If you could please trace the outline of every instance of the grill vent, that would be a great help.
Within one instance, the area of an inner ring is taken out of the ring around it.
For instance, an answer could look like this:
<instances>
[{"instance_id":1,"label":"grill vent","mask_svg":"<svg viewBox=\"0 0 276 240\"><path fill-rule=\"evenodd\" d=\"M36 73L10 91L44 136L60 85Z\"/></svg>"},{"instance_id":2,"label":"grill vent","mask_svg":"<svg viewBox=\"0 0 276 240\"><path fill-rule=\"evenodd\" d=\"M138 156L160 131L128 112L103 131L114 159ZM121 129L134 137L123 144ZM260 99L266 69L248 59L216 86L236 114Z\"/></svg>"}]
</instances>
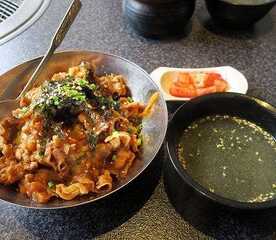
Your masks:
<instances>
[{"instance_id":1,"label":"grill vent","mask_svg":"<svg viewBox=\"0 0 276 240\"><path fill-rule=\"evenodd\" d=\"M45 11L49 5L51 0L0 0L0 45L16 36L21 33L33 24Z\"/></svg>"},{"instance_id":2,"label":"grill vent","mask_svg":"<svg viewBox=\"0 0 276 240\"><path fill-rule=\"evenodd\" d=\"M14 14L19 7L16 2L14 2L7 0L0 0L0 23L7 19L9 17Z\"/></svg>"}]
</instances>

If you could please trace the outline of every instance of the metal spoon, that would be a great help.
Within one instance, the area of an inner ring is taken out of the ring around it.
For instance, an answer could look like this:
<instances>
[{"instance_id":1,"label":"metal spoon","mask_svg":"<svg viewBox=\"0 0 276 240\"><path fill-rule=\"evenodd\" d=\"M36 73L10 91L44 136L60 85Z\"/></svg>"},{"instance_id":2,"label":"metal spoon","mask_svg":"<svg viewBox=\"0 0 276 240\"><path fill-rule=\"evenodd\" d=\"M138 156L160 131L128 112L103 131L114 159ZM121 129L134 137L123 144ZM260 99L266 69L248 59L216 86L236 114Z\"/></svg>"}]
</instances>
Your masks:
<instances>
[{"instance_id":1,"label":"metal spoon","mask_svg":"<svg viewBox=\"0 0 276 240\"><path fill-rule=\"evenodd\" d=\"M41 72L46 65L56 49L61 43L78 13L81 7L81 3L80 0L73 0L56 32L46 53L29 80L19 95L16 99L8 99L8 98L17 86L18 82L16 81L10 81L10 83L4 92L1 96L1 99L6 99L1 101L0 102L0 118L3 112L8 109L17 107L22 96L24 96L27 91L32 87Z\"/></svg>"}]
</instances>

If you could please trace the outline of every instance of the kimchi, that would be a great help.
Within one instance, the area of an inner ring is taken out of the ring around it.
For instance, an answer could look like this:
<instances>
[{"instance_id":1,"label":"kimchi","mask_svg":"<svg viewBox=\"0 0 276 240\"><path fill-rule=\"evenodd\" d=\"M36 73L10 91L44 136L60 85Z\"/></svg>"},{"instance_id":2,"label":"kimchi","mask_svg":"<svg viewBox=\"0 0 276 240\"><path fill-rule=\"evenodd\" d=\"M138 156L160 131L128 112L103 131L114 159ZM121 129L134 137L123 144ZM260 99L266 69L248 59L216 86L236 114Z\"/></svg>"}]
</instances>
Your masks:
<instances>
[{"instance_id":1,"label":"kimchi","mask_svg":"<svg viewBox=\"0 0 276 240\"><path fill-rule=\"evenodd\" d=\"M170 86L169 91L171 95L177 97L192 98L203 95L212 93L221 92L226 92L229 88L227 81L223 79L219 73L207 72L178 72L176 78L172 82Z\"/></svg>"}]
</instances>

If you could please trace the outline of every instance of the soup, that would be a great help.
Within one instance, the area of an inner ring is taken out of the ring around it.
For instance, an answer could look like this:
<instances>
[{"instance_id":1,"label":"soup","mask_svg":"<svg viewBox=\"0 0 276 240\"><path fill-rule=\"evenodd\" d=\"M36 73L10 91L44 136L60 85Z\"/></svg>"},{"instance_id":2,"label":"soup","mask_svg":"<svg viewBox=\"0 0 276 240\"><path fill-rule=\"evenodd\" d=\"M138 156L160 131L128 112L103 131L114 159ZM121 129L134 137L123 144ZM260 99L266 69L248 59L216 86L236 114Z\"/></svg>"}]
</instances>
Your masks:
<instances>
[{"instance_id":1,"label":"soup","mask_svg":"<svg viewBox=\"0 0 276 240\"><path fill-rule=\"evenodd\" d=\"M227 198L242 202L262 202L273 199L276 195L276 142L272 135L253 123L237 117L216 115L210 116L194 121L184 132L180 139L178 147L178 156L183 166L192 178L210 191Z\"/></svg>"}]
</instances>

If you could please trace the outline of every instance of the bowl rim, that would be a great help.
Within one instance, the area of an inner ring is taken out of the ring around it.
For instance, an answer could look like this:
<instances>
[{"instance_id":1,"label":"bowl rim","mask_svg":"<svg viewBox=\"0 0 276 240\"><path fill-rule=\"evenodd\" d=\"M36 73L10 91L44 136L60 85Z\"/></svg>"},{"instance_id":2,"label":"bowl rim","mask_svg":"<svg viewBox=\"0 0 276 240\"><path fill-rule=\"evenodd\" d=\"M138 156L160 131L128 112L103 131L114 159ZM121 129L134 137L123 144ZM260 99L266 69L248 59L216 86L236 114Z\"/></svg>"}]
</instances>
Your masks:
<instances>
[{"instance_id":1,"label":"bowl rim","mask_svg":"<svg viewBox=\"0 0 276 240\"><path fill-rule=\"evenodd\" d=\"M54 206L46 207L48 203L37 206L31 206L22 205L18 203L8 201L1 198L0 199L3 203L5 203L24 208L29 209L46 210L50 210L70 208L92 203L107 197L125 187L141 175L141 173L145 171L154 159L160 150L163 144L166 135L168 123L168 112L166 102L162 94L160 94L159 99L162 101L164 108L162 109L164 114L164 131L154 152L150 160L140 168L138 169L136 174L121 185L109 192L103 194L97 197L69 205L65 206ZM77 49L68 50L63 50L55 52L52 57L56 55L71 54L83 53L84 54L97 54L119 59L133 66L145 75L150 82L154 85L157 91L160 91L156 83L152 79L150 75L141 67L135 63L123 57L113 54L100 51L89 50ZM0 77L8 73L18 67L24 64L30 64L35 62L43 58L43 55L40 55L33 58L29 58L29 59L10 68L1 74ZM50 58L49 62L52 60Z\"/></svg>"},{"instance_id":2,"label":"bowl rim","mask_svg":"<svg viewBox=\"0 0 276 240\"><path fill-rule=\"evenodd\" d=\"M272 113L276 113L276 108L272 105L258 98L238 93L231 93L227 92L225 93L218 93L210 94L198 97L191 100L177 108L169 122L168 131L167 129L166 148L168 153L169 159L177 173L181 178L184 183L187 184L197 192L201 196L216 203L220 203L222 205L233 208L247 210L258 210L270 208L276 206L276 198L268 201L255 203L247 202L241 202L227 198L212 192L207 189L193 179L187 172L183 167L174 152L175 145L168 140L171 139L172 130L175 126L174 122L175 116L180 114L180 111L184 108L186 104L196 104L206 100L211 99L217 96L220 97L229 97L234 96L239 98L248 100L252 101L256 103L261 107L267 110Z\"/></svg>"},{"instance_id":3,"label":"bowl rim","mask_svg":"<svg viewBox=\"0 0 276 240\"><path fill-rule=\"evenodd\" d=\"M275 4L276 0L270 0L270 2L267 2L259 4L252 4L246 3L248 4L240 3L231 3L231 1L229 0L218 0L216 1L220 1L230 5L240 7L238 6L243 7L254 7L265 6L273 4ZM208 1L210 0L205 0Z\"/></svg>"}]
</instances>

